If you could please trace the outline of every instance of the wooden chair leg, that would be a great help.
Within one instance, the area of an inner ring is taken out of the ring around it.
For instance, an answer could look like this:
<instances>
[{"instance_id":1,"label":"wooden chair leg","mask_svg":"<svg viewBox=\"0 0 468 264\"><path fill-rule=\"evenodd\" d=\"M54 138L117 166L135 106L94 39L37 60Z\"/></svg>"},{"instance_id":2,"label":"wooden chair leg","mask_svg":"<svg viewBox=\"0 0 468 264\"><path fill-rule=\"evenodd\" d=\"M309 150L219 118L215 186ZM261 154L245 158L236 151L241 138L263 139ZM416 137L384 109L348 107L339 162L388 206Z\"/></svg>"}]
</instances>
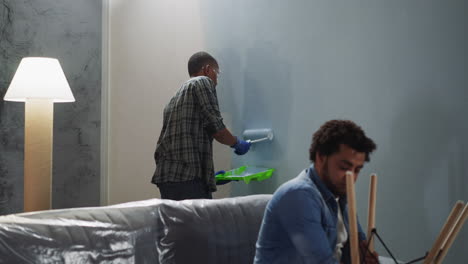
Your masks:
<instances>
[{"instance_id":1,"label":"wooden chair leg","mask_svg":"<svg viewBox=\"0 0 468 264\"><path fill-rule=\"evenodd\" d=\"M453 228L456 222L459 217L460 213L463 208L463 204L465 204L461 201L458 201L454 206L445 223L439 235L435 241L432 248L431 249L426 257L424 261L424 264L432 264L435 259L436 256L442 246L442 245L447 238L449 234Z\"/></svg>"},{"instance_id":2,"label":"wooden chair leg","mask_svg":"<svg viewBox=\"0 0 468 264\"><path fill-rule=\"evenodd\" d=\"M352 172L347 172L346 175L347 203L348 201L348 211L350 243L351 264L360 264L359 255L359 249L358 232L356 210L355 190L354 185L354 176Z\"/></svg>"},{"instance_id":3,"label":"wooden chair leg","mask_svg":"<svg viewBox=\"0 0 468 264\"><path fill-rule=\"evenodd\" d=\"M466 204L460 216L456 222L454 227L450 233L444 244L442 246L440 250L438 255L435 260L435 263L438 264L442 263L442 262L451 246L453 243L468 217L468 204Z\"/></svg>"},{"instance_id":4,"label":"wooden chair leg","mask_svg":"<svg viewBox=\"0 0 468 264\"><path fill-rule=\"evenodd\" d=\"M367 237L367 241L369 249L372 253L374 250L374 240L370 240L372 234L371 233L372 231L375 227L375 212L376 202L377 180L377 175L373 173L370 177L370 190L369 194L368 215L368 220Z\"/></svg>"}]
</instances>

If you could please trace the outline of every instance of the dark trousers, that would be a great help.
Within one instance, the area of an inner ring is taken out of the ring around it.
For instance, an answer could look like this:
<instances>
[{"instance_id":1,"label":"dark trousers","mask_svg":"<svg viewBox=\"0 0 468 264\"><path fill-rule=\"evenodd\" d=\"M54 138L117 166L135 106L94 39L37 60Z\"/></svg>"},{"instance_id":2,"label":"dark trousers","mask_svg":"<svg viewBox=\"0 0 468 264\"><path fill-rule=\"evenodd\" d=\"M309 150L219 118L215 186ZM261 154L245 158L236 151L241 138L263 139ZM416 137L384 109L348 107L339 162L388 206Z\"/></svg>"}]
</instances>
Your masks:
<instances>
[{"instance_id":1,"label":"dark trousers","mask_svg":"<svg viewBox=\"0 0 468 264\"><path fill-rule=\"evenodd\" d=\"M158 183L157 185L160 191L162 199L181 200L190 199L212 199L212 194L208 187L204 182L199 179L194 180L181 182L176 182Z\"/></svg>"}]
</instances>

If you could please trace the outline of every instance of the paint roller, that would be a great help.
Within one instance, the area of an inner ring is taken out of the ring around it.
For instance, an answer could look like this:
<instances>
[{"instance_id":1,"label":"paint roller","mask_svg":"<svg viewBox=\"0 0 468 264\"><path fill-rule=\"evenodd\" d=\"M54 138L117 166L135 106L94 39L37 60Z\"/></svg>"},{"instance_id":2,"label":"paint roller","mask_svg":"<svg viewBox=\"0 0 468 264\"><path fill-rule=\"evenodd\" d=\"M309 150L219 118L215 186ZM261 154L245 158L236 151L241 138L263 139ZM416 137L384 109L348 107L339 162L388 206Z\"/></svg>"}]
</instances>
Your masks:
<instances>
[{"instance_id":1,"label":"paint roller","mask_svg":"<svg viewBox=\"0 0 468 264\"><path fill-rule=\"evenodd\" d=\"M251 144L269 140L269 141L273 140L273 133L271 129L248 129L243 132L243 137L247 142L251 143Z\"/></svg>"}]
</instances>

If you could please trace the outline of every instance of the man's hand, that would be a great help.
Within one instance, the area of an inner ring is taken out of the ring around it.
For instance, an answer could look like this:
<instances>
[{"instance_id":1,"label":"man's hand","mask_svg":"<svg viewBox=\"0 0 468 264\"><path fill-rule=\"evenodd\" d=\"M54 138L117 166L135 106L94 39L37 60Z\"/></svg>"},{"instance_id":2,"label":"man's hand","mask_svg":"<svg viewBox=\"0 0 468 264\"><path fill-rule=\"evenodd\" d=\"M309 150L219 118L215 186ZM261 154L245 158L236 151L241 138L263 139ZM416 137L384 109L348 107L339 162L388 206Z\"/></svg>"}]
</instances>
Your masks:
<instances>
[{"instance_id":1,"label":"man's hand","mask_svg":"<svg viewBox=\"0 0 468 264\"><path fill-rule=\"evenodd\" d=\"M371 252L368 248L368 245L366 241L365 240L361 240L359 246L360 246L360 250L364 255L364 259L365 257L364 263L369 264L379 264L377 251L376 253L375 251Z\"/></svg>"},{"instance_id":2,"label":"man's hand","mask_svg":"<svg viewBox=\"0 0 468 264\"><path fill-rule=\"evenodd\" d=\"M216 180L216 185L223 185L228 183L232 181L230 180ZM226 172L223 170L221 170L217 172L216 171L215 176L220 174L224 174Z\"/></svg>"},{"instance_id":3,"label":"man's hand","mask_svg":"<svg viewBox=\"0 0 468 264\"><path fill-rule=\"evenodd\" d=\"M215 174L215 176L221 174L225 174L225 171L223 170L219 170L221 171L217 171Z\"/></svg>"},{"instance_id":4,"label":"man's hand","mask_svg":"<svg viewBox=\"0 0 468 264\"><path fill-rule=\"evenodd\" d=\"M237 140L235 144L230 147L235 149L234 153L238 155L243 155L249 151L251 144L251 143L247 141L241 140L238 137Z\"/></svg>"}]
</instances>

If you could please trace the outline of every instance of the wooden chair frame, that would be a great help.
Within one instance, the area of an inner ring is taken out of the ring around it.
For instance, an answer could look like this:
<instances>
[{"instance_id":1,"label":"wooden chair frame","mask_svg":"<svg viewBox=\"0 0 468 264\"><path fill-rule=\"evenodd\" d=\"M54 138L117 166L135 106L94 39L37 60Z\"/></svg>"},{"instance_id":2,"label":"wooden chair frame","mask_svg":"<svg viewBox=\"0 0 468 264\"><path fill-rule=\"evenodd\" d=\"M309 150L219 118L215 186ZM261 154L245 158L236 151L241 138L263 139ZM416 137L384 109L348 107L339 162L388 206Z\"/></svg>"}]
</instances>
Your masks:
<instances>
[{"instance_id":1,"label":"wooden chair frame","mask_svg":"<svg viewBox=\"0 0 468 264\"><path fill-rule=\"evenodd\" d=\"M424 259L424 264L441 264L465 222L468 217L468 204L466 204L462 201L457 201L447 219L427 256ZM351 264L359 264L360 262L359 247L356 208L355 190L354 181L354 176L352 172L346 172L346 182L348 206L349 230L350 238L351 260ZM371 176L369 197L368 220L367 237L370 238L372 231L375 227L375 211L376 203L377 175L372 173ZM374 251L374 242L372 239L368 244L370 251Z\"/></svg>"}]
</instances>

